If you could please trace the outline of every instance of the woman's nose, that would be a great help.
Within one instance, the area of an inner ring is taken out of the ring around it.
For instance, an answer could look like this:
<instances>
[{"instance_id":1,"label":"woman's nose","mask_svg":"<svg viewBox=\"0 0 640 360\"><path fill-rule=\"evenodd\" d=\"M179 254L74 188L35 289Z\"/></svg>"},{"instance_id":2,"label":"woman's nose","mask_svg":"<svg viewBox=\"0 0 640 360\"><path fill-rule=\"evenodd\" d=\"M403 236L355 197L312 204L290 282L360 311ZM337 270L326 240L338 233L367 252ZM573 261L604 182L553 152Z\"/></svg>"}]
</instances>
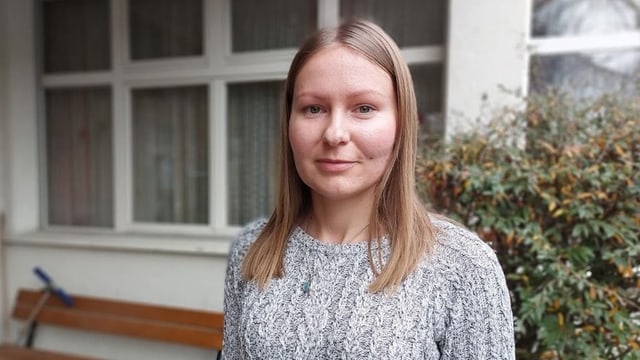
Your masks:
<instances>
[{"instance_id":1,"label":"woman's nose","mask_svg":"<svg viewBox=\"0 0 640 360\"><path fill-rule=\"evenodd\" d=\"M350 140L350 136L345 116L337 112L332 112L329 117L329 121L326 129L323 138L326 143L331 146L336 146L348 143Z\"/></svg>"}]
</instances>

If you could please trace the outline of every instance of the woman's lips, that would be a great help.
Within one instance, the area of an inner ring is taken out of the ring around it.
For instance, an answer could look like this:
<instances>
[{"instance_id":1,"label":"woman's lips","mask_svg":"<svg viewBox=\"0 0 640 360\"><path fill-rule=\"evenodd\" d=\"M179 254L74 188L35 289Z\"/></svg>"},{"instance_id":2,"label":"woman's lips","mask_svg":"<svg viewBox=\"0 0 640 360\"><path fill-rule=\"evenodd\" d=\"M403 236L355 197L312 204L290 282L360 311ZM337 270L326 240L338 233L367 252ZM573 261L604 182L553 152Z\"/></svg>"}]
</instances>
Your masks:
<instances>
[{"instance_id":1,"label":"woman's lips","mask_svg":"<svg viewBox=\"0 0 640 360\"><path fill-rule=\"evenodd\" d=\"M321 159L316 161L317 164L321 171L328 172L341 172L349 169L357 163L354 161L335 159Z\"/></svg>"}]
</instances>

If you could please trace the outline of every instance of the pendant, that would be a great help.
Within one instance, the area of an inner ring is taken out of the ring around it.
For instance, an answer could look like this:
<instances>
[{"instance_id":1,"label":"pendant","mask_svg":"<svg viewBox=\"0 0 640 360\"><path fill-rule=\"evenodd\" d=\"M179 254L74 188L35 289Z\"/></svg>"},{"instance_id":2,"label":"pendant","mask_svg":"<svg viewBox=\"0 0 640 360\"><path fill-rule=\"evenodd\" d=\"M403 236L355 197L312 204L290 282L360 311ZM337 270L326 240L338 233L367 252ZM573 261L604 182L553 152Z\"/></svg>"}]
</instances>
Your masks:
<instances>
[{"instance_id":1,"label":"pendant","mask_svg":"<svg viewBox=\"0 0 640 360\"><path fill-rule=\"evenodd\" d=\"M305 281L302 285L302 290L304 294L308 294L310 290L310 283L309 281Z\"/></svg>"}]
</instances>

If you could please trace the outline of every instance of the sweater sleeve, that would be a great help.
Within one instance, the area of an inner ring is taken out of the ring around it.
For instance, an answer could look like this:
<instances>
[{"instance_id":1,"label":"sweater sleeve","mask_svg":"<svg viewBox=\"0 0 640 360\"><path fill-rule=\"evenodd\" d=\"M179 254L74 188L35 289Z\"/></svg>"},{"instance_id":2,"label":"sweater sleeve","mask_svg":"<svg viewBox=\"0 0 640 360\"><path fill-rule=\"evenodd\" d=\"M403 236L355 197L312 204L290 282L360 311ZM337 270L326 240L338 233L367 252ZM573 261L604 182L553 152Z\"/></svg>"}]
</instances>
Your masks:
<instances>
[{"instance_id":1,"label":"sweater sleeve","mask_svg":"<svg viewBox=\"0 0 640 360\"><path fill-rule=\"evenodd\" d=\"M481 360L506 359L511 360L515 359L515 352L513 320L508 290L502 269L493 251L483 243L484 248L479 257L468 259L458 270L457 281L451 282L448 310L444 332L444 340L441 346L441 359L445 360L456 359L474 359Z\"/></svg>"}]
</instances>

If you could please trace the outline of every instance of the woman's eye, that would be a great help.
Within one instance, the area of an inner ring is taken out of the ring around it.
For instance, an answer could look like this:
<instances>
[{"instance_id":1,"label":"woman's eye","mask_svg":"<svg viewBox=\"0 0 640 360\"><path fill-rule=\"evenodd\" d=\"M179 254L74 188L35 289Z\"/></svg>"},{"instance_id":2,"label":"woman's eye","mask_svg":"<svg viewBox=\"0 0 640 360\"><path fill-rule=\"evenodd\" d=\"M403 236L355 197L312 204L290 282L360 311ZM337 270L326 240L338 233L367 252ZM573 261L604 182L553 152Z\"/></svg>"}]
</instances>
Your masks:
<instances>
[{"instance_id":1,"label":"woman's eye","mask_svg":"<svg viewBox=\"0 0 640 360\"><path fill-rule=\"evenodd\" d=\"M307 108L308 113L313 114L317 114L321 112L321 108L318 106L312 105Z\"/></svg>"},{"instance_id":2,"label":"woman's eye","mask_svg":"<svg viewBox=\"0 0 640 360\"><path fill-rule=\"evenodd\" d=\"M373 111L373 108L371 106L365 105L363 105L358 107L358 112L364 114L369 113Z\"/></svg>"}]
</instances>

